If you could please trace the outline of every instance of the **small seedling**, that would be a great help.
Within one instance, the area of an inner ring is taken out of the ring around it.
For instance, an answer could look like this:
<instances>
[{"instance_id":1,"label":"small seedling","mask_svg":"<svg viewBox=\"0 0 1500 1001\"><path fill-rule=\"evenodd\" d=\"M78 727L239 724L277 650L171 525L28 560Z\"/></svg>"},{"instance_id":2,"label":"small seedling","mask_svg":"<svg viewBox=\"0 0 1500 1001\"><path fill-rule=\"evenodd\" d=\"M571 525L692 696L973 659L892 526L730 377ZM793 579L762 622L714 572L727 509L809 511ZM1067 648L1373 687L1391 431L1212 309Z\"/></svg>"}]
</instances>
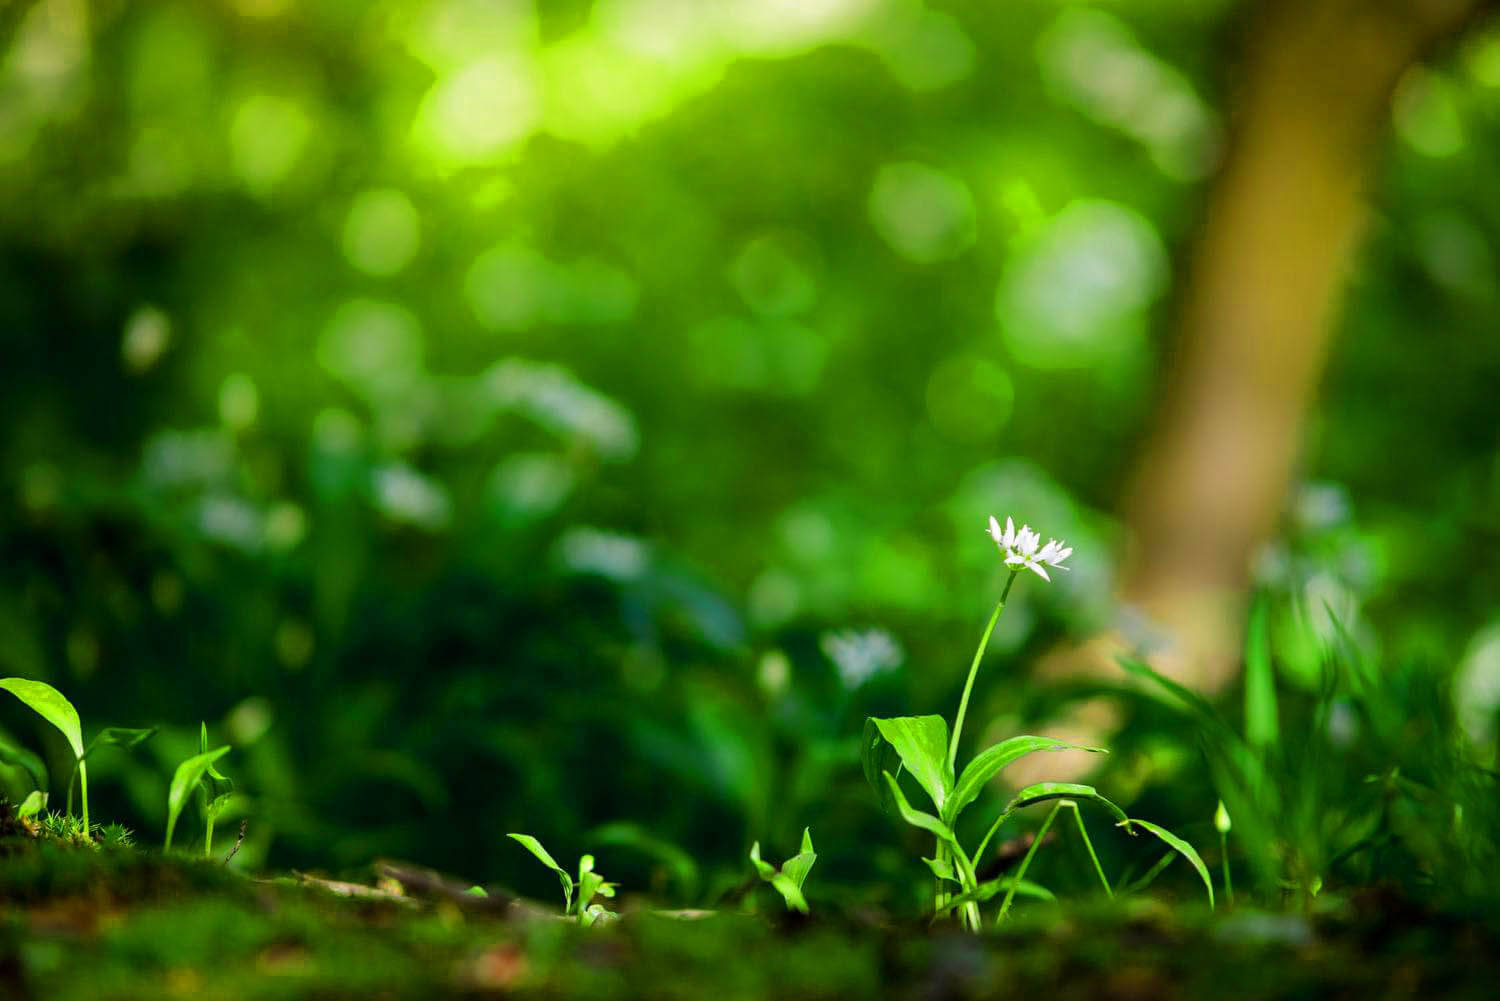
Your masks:
<instances>
[{"instance_id":1,"label":"small seedling","mask_svg":"<svg viewBox=\"0 0 1500 1001\"><path fill-rule=\"evenodd\" d=\"M788 909L806 914L810 911L801 887L817 858L810 835L810 828L804 828L800 852L787 861L779 871L761 858L759 841L755 842L750 850L749 857L761 879L770 884L782 896Z\"/></svg>"},{"instance_id":2,"label":"small seedling","mask_svg":"<svg viewBox=\"0 0 1500 1001\"><path fill-rule=\"evenodd\" d=\"M0 678L0 687L11 692L22 702L58 729L67 740L74 755L74 764L67 788L67 814L72 812L71 798L74 774L79 782L83 828L85 832L90 831L86 759L101 746L113 745L128 749L137 746L155 733L155 729L104 728L85 748L79 716L74 706L61 693L47 683L21 678ZM36 755L16 748L0 748L0 761L22 767L29 773L39 791L46 792L47 778L45 766Z\"/></svg>"},{"instance_id":3,"label":"small seedling","mask_svg":"<svg viewBox=\"0 0 1500 1001\"><path fill-rule=\"evenodd\" d=\"M190 795L196 791L204 793L200 803L204 810L206 829L205 854L211 851L211 840L214 821L229 792L214 784L229 782L213 768L214 763L232 749L226 745L210 751L206 749L206 725L200 729L200 752L185 760L177 767L170 784L168 800L168 809L164 851L169 851L177 821Z\"/></svg>"},{"instance_id":4,"label":"small seedling","mask_svg":"<svg viewBox=\"0 0 1500 1001\"><path fill-rule=\"evenodd\" d=\"M594 871L594 856L586 854L580 858L577 881L558 864L536 838L526 834L510 833L509 837L517 841L558 876L565 896L565 912L576 917L581 925L586 927L613 919L618 916L592 901L596 895L608 898L614 898L616 884L605 881L602 876Z\"/></svg>"},{"instance_id":5,"label":"small seedling","mask_svg":"<svg viewBox=\"0 0 1500 1001\"><path fill-rule=\"evenodd\" d=\"M28 794L17 809L17 816L22 819L30 819L36 817L45 810L49 797L47 793L37 789Z\"/></svg>"}]
</instances>

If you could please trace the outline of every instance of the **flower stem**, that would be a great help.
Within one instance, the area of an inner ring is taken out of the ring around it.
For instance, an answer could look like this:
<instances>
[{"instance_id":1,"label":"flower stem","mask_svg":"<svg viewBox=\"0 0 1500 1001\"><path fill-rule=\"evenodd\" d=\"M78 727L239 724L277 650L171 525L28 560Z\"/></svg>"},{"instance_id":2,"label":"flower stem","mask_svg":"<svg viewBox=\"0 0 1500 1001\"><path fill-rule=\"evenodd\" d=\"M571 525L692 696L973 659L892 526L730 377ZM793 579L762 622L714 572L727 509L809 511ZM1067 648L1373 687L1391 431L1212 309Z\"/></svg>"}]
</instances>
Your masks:
<instances>
[{"instance_id":1,"label":"flower stem","mask_svg":"<svg viewBox=\"0 0 1500 1001\"><path fill-rule=\"evenodd\" d=\"M1227 848L1227 832L1220 830L1222 866L1228 904L1232 907L1234 902L1234 892L1229 858Z\"/></svg>"},{"instance_id":2,"label":"flower stem","mask_svg":"<svg viewBox=\"0 0 1500 1001\"><path fill-rule=\"evenodd\" d=\"M955 769L957 751L972 689L982 658L993 630L1004 608L1011 588L1020 570L1012 570L1001 597L994 610L987 624L973 658L962 694L951 737L947 760L950 769Z\"/></svg>"},{"instance_id":3,"label":"flower stem","mask_svg":"<svg viewBox=\"0 0 1500 1001\"><path fill-rule=\"evenodd\" d=\"M1108 897L1113 899L1113 892L1109 882L1103 870L1087 832L1080 810L1077 805L1073 803L1073 811L1077 825L1090 858Z\"/></svg>"}]
</instances>

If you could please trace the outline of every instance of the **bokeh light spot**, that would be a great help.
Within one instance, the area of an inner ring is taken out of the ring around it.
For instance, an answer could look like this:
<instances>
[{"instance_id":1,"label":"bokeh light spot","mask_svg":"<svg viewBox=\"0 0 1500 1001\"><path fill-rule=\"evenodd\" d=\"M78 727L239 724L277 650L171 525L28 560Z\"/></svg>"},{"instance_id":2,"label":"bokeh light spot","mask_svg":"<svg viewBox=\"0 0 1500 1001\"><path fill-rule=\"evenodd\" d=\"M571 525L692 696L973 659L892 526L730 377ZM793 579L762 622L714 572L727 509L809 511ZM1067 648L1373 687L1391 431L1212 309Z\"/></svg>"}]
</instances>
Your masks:
<instances>
[{"instance_id":1,"label":"bokeh light spot","mask_svg":"<svg viewBox=\"0 0 1500 1001\"><path fill-rule=\"evenodd\" d=\"M976 213L972 195L963 182L949 174L919 163L903 162L885 165L878 173L869 200L869 213L876 230L896 252L913 261L927 263L953 257L967 249L976 239Z\"/></svg>"},{"instance_id":2,"label":"bokeh light spot","mask_svg":"<svg viewBox=\"0 0 1500 1001\"><path fill-rule=\"evenodd\" d=\"M929 378L926 390L927 411L933 426L950 438L964 442L980 442L993 438L1008 422L1012 413L1015 391L1011 378L1001 366L983 357L961 354L946 358L936 367Z\"/></svg>"},{"instance_id":3,"label":"bokeh light spot","mask_svg":"<svg viewBox=\"0 0 1500 1001\"><path fill-rule=\"evenodd\" d=\"M1047 369L1081 367L1120 359L1122 351L1134 352L1143 333L1144 311L1163 291L1167 277L1167 253L1150 222L1129 208L1107 201L1079 201L1068 206L1031 242L1018 248L1000 284L996 308L1006 343L1016 359L1032 367Z\"/></svg>"},{"instance_id":4,"label":"bokeh light spot","mask_svg":"<svg viewBox=\"0 0 1500 1001\"><path fill-rule=\"evenodd\" d=\"M373 189L361 193L354 201L345 222L342 245L346 258L357 268L371 275L384 276L396 274L406 267L417 253L421 240L419 216L411 201L403 192L393 189Z\"/></svg>"},{"instance_id":5,"label":"bokeh light spot","mask_svg":"<svg viewBox=\"0 0 1500 1001\"><path fill-rule=\"evenodd\" d=\"M1433 158L1444 158L1458 153L1466 144L1463 120L1454 86L1443 74L1415 68L1404 75L1397 87L1392 106L1396 131L1405 143L1418 152Z\"/></svg>"},{"instance_id":6,"label":"bokeh light spot","mask_svg":"<svg viewBox=\"0 0 1500 1001\"><path fill-rule=\"evenodd\" d=\"M171 337L171 321L165 312L153 306L140 306L132 313L126 323L121 345L122 358L127 369L134 374L143 374L155 365L170 345Z\"/></svg>"},{"instance_id":7,"label":"bokeh light spot","mask_svg":"<svg viewBox=\"0 0 1500 1001\"><path fill-rule=\"evenodd\" d=\"M330 373L367 398L379 398L406 390L420 377L423 363L423 344L419 323L412 313L400 306L364 299L354 299L340 306L323 332L318 349L318 360Z\"/></svg>"},{"instance_id":8,"label":"bokeh light spot","mask_svg":"<svg viewBox=\"0 0 1500 1001\"><path fill-rule=\"evenodd\" d=\"M412 128L417 147L442 166L457 167L493 162L529 135L536 124L539 112L535 83L529 64L516 57L491 56L480 58L439 78L422 101Z\"/></svg>"},{"instance_id":9,"label":"bokeh light spot","mask_svg":"<svg viewBox=\"0 0 1500 1001\"><path fill-rule=\"evenodd\" d=\"M749 307L757 313L773 316L789 316L805 312L817 299L817 284L814 276L813 249L804 238L795 236L766 235L750 240L734 259L730 269L731 282Z\"/></svg>"},{"instance_id":10,"label":"bokeh light spot","mask_svg":"<svg viewBox=\"0 0 1500 1001\"><path fill-rule=\"evenodd\" d=\"M232 118L229 134L233 168L241 180L252 193L262 196L270 195L287 177L295 167L311 137L312 125L307 112L296 102L282 97L262 94L249 97L240 103Z\"/></svg>"}]
</instances>

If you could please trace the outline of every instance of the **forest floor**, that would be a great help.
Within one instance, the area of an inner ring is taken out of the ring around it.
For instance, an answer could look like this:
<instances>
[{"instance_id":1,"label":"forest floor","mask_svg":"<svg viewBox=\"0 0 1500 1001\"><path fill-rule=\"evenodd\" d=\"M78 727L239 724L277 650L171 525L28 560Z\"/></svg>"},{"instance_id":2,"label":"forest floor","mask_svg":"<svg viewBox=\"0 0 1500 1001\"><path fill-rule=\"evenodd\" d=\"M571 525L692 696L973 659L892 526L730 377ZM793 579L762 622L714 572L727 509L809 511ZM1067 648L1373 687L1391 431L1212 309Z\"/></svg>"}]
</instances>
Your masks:
<instances>
[{"instance_id":1,"label":"forest floor","mask_svg":"<svg viewBox=\"0 0 1500 1001\"><path fill-rule=\"evenodd\" d=\"M1500 937L1488 923L1428 913L1391 894L1371 891L1328 902L1312 915L1169 905L1158 900L1035 908L997 932L978 937L862 913L794 920L725 912L628 912L608 927L584 928L497 892L481 897L427 869L378 863L364 882L336 882L298 874L272 879L251 879L214 864L134 849L87 850L16 837L0 840L0 997L12 1001L105 1001L162 998L249 1001L516 997L603 1000L619 998L705 999L1012 998L1221 999L1494 997L1500 978Z\"/></svg>"}]
</instances>

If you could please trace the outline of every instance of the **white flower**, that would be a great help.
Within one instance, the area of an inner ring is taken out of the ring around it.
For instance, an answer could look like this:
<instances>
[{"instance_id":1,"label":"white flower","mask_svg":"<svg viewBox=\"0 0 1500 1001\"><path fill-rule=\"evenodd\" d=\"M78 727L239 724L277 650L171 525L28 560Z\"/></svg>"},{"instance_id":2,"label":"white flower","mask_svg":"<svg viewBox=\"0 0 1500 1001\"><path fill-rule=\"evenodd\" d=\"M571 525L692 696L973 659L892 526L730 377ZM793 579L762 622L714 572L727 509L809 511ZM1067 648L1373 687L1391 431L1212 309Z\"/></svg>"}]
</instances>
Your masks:
<instances>
[{"instance_id":1,"label":"white flower","mask_svg":"<svg viewBox=\"0 0 1500 1001\"><path fill-rule=\"evenodd\" d=\"M990 516L988 532L1004 555L1006 565L1018 569L1022 567L1030 569L1046 580L1050 578L1043 565L1063 570L1070 569L1061 564L1074 551L1058 539L1049 540L1043 547L1040 535L1024 525L1017 532L1012 519L1008 516L1003 530L995 517Z\"/></svg>"},{"instance_id":2,"label":"white flower","mask_svg":"<svg viewBox=\"0 0 1500 1001\"><path fill-rule=\"evenodd\" d=\"M823 651L836 666L839 676L848 689L855 689L875 675L899 666L904 658L901 647L890 634L878 629L870 629L860 632L850 630L824 633L820 639L820 645Z\"/></svg>"}]
</instances>

